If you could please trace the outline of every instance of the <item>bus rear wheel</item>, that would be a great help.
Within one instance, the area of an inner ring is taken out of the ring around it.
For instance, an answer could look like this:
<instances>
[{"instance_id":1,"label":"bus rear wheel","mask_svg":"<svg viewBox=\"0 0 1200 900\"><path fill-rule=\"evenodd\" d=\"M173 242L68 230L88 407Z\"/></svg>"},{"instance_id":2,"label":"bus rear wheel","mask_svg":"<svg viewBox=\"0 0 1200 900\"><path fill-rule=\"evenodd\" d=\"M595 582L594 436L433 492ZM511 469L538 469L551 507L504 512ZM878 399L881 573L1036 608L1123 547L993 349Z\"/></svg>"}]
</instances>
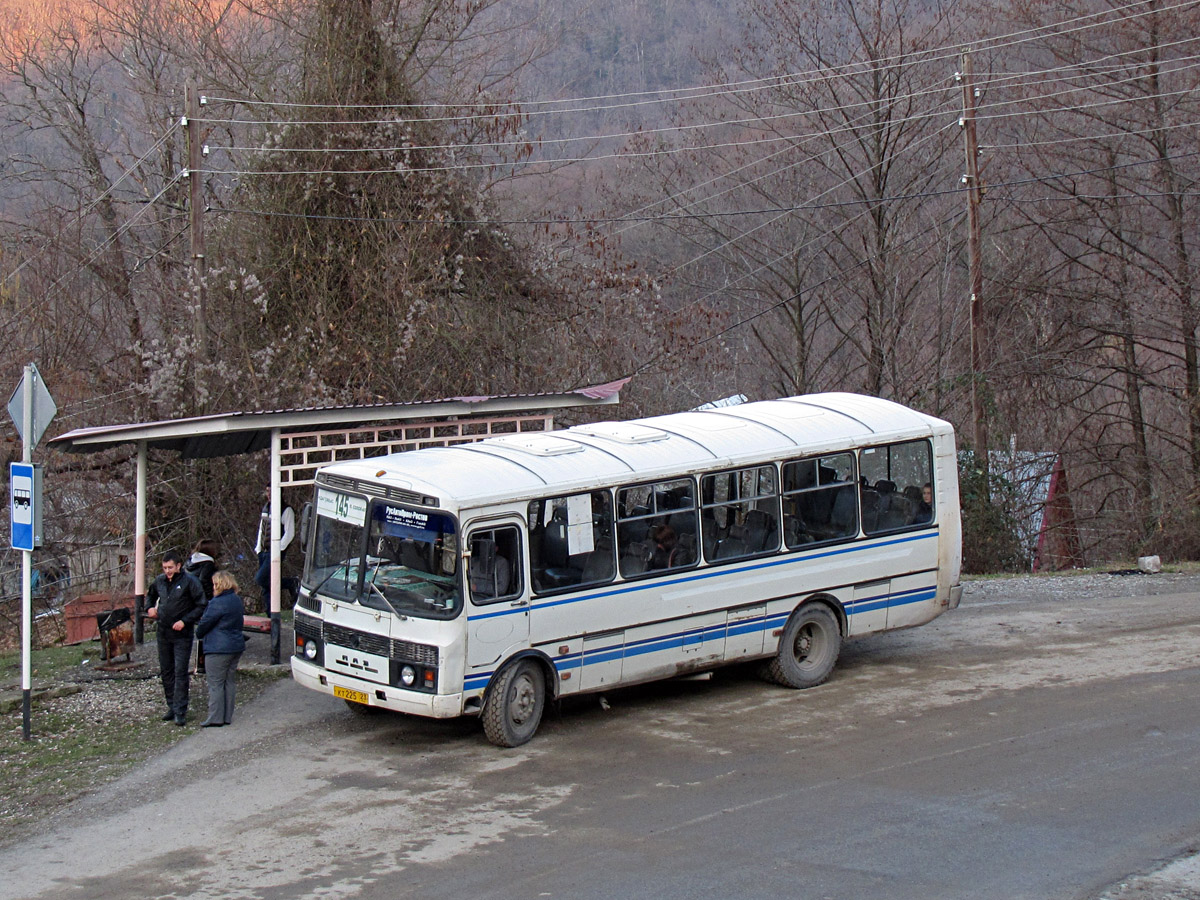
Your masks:
<instances>
[{"instance_id":1,"label":"bus rear wheel","mask_svg":"<svg viewBox=\"0 0 1200 900\"><path fill-rule=\"evenodd\" d=\"M798 608L789 619L781 636L776 656L766 664L764 673L770 680L788 687L800 689L816 686L824 682L830 675L840 652L841 634L836 616L828 607L814 603Z\"/></svg>"},{"instance_id":2,"label":"bus rear wheel","mask_svg":"<svg viewBox=\"0 0 1200 900\"><path fill-rule=\"evenodd\" d=\"M522 745L531 739L539 726L545 703L545 679L541 666L526 658L504 669L493 684L484 705L482 717L485 734L490 742L500 747L514 747Z\"/></svg>"}]
</instances>

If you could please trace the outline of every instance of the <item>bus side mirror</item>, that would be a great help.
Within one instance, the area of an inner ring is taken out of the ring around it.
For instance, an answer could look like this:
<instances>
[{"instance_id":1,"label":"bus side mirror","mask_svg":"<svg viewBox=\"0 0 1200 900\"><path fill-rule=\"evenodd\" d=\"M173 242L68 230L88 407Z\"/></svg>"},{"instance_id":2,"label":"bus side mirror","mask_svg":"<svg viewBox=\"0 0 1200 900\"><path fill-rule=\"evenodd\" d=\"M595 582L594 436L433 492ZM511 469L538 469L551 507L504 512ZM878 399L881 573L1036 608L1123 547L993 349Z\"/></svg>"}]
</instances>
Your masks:
<instances>
[{"instance_id":1,"label":"bus side mirror","mask_svg":"<svg viewBox=\"0 0 1200 900\"><path fill-rule=\"evenodd\" d=\"M308 539L308 532L311 520L312 510L312 503L307 501L302 508L300 520L299 533L299 541L301 547L307 547Z\"/></svg>"}]
</instances>

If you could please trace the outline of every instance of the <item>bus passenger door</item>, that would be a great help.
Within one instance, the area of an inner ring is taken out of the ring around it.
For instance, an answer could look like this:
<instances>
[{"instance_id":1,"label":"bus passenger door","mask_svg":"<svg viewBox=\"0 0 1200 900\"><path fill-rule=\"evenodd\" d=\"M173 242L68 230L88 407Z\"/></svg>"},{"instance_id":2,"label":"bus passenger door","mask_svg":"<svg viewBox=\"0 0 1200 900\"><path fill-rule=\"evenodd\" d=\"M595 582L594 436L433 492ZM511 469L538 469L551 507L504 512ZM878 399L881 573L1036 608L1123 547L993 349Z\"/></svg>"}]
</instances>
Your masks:
<instances>
[{"instance_id":1,"label":"bus passenger door","mask_svg":"<svg viewBox=\"0 0 1200 900\"><path fill-rule=\"evenodd\" d=\"M529 601L525 580L521 541L522 527L518 521L489 520L470 524L467 534L467 654L466 683L494 671L505 659L529 645Z\"/></svg>"}]
</instances>

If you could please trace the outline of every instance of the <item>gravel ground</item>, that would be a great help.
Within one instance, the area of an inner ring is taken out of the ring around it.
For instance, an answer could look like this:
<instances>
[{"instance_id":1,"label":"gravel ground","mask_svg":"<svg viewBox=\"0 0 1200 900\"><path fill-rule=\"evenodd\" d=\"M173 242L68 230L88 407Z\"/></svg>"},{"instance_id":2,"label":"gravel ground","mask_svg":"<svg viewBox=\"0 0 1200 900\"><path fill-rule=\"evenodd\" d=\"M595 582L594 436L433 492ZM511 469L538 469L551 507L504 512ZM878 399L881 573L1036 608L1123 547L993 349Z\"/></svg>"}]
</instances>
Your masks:
<instances>
[{"instance_id":1,"label":"gravel ground","mask_svg":"<svg viewBox=\"0 0 1200 900\"><path fill-rule=\"evenodd\" d=\"M1127 574L1102 573L984 578L965 582L962 606L1073 599L1078 600L1190 593L1200 594L1200 572L1187 571L1152 574L1133 573ZM1200 900L1200 851L1166 863L1154 870L1133 876L1104 890L1095 900Z\"/></svg>"},{"instance_id":2,"label":"gravel ground","mask_svg":"<svg viewBox=\"0 0 1200 900\"><path fill-rule=\"evenodd\" d=\"M1011 602L1063 599L1096 599L1118 596L1132 597L1195 592L1200 594L1200 572L1187 571L1152 574L1135 573L1127 574L1105 573L1041 575L979 578L965 581L963 603L968 604L1006 601Z\"/></svg>"},{"instance_id":3,"label":"gravel ground","mask_svg":"<svg viewBox=\"0 0 1200 900\"><path fill-rule=\"evenodd\" d=\"M183 729L159 720L165 706L159 677L156 642L153 633L131 655L133 666L113 672L100 670L99 643L80 645L81 664L58 670L52 678L34 677L35 684L56 684L79 687L78 693L36 699L31 712L32 740L22 741L22 712L18 709L0 717L0 845L22 838L49 814L127 772L139 762L159 754L189 734L196 732L207 711L207 691L203 675L192 675L189 725ZM238 706L248 702L289 671L286 661L293 634L287 626L281 637L284 666L269 666L270 638L266 635L252 635L238 670Z\"/></svg>"},{"instance_id":4,"label":"gravel ground","mask_svg":"<svg viewBox=\"0 0 1200 900\"><path fill-rule=\"evenodd\" d=\"M22 839L52 812L126 772L139 761L155 755L196 729L194 724L183 730L153 721L163 706L153 634L132 656L142 666L113 674L98 671L98 655L60 674L62 680L83 686L80 693L49 700L34 707L35 724L56 722L53 733L40 733L30 745L18 740L0 739L0 777L0 845ZM962 606L1021 604L1035 602L1193 593L1200 595L1199 570L1149 575L1102 573L977 578L965 582ZM1200 854L1179 859L1110 887L1097 900L1200 900ZM238 703L251 698L278 677L287 674L287 667L268 667L270 641L267 635L253 635L240 669L247 675ZM53 755L66 768L86 769L86 778L73 778L32 770L30 758ZM199 722L205 707L203 678L193 679L192 723ZM83 740L110 742L105 752L73 759ZM6 734L20 736L20 712L4 716ZM119 741L108 735L113 723L132 723ZM291 645L291 630L286 627L281 641L285 657ZM42 783L27 788L31 771Z\"/></svg>"}]
</instances>

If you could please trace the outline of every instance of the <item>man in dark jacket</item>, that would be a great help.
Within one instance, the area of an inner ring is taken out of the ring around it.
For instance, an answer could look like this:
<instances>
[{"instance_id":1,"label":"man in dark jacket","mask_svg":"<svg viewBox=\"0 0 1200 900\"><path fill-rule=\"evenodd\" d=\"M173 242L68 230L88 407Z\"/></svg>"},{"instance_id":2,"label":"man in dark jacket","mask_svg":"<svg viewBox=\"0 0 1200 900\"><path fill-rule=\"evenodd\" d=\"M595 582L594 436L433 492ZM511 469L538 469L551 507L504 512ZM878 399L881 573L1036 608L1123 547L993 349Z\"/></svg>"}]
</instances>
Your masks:
<instances>
[{"instance_id":1,"label":"man in dark jacket","mask_svg":"<svg viewBox=\"0 0 1200 900\"><path fill-rule=\"evenodd\" d=\"M181 726L185 725L189 696L189 667L195 625L203 615L206 599L202 587L197 579L183 571L183 561L180 554L172 551L163 556L162 565L163 574L158 576L147 591L147 618L158 620L157 641L161 677L168 710L162 718Z\"/></svg>"}]
</instances>

